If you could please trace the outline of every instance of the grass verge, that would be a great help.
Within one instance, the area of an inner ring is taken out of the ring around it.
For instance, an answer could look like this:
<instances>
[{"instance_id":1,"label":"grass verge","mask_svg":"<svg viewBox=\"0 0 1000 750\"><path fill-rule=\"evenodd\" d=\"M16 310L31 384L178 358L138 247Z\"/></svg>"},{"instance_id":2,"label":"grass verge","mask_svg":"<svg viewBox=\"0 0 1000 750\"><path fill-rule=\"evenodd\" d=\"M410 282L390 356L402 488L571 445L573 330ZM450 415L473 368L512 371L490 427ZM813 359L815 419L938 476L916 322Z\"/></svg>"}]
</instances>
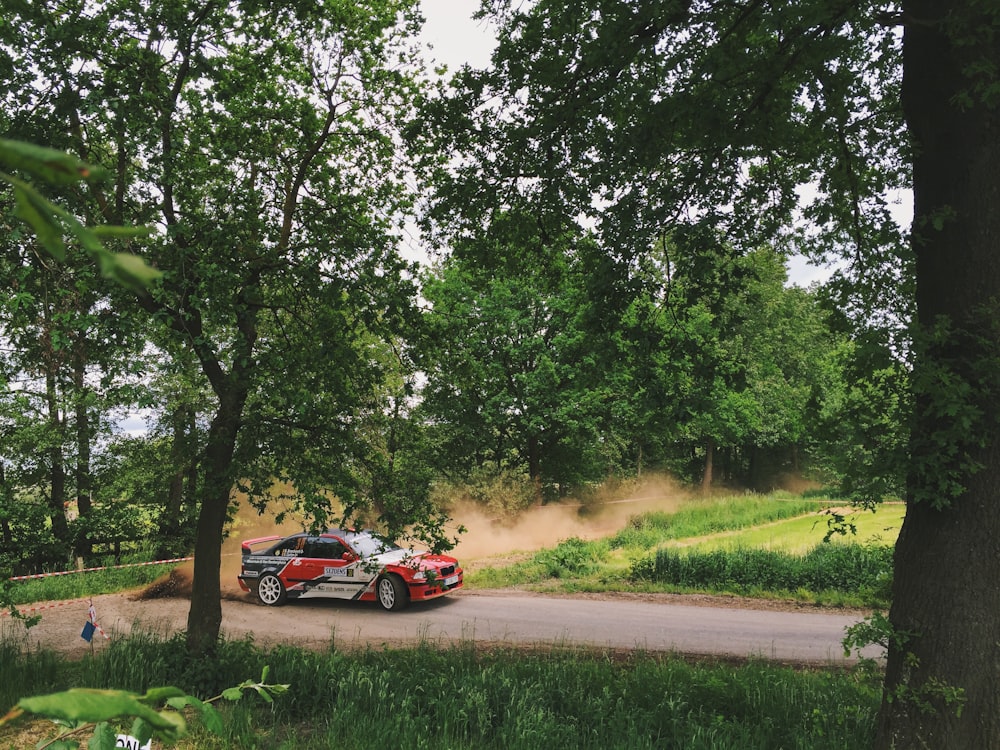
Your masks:
<instances>
[{"instance_id":1,"label":"grass verge","mask_svg":"<svg viewBox=\"0 0 1000 750\"><path fill-rule=\"evenodd\" d=\"M584 592L627 591L649 593L709 593L791 600L826 606L867 609L887 607L891 578L891 546L903 517L900 505L880 508L878 514L864 513L850 519L861 536L836 537L824 543L829 500L804 499L780 494L691 501L674 513L652 512L632 517L623 529L609 538L594 540L567 538L554 547L528 555L513 564L481 568L467 574L467 585L480 588L520 587L537 591Z\"/></svg>"}]
</instances>

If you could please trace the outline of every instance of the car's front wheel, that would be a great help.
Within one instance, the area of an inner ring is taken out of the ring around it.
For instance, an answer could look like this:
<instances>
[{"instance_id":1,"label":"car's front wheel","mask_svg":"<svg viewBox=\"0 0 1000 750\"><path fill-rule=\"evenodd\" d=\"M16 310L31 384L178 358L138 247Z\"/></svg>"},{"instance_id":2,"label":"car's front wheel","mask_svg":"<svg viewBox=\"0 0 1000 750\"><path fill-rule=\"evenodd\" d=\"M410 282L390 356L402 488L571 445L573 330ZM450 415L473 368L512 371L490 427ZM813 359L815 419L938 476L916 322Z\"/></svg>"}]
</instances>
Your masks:
<instances>
[{"instance_id":1,"label":"car's front wheel","mask_svg":"<svg viewBox=\"0 0 1000 750\"><path fill-rule=\"evenodd\" d=\"M258 583L257 592L259 600L264 604L268 606L278 606L284 603L286 599L286 590L281 580L272 574L266 574L259 579Z\"/></svg>"},{"instance_id":2,"label":"car's front wheel","mask_svg":"<svg viewBox=\"0 0 1000 750\"><path fill-rule=\"evenodd\" d=\"M378 602L385 610L393 611L405 608L409 602L409 594L403 581L396 575L389 574L379 577L376 583L376 590Z\"/></svg>"}]
</instances>

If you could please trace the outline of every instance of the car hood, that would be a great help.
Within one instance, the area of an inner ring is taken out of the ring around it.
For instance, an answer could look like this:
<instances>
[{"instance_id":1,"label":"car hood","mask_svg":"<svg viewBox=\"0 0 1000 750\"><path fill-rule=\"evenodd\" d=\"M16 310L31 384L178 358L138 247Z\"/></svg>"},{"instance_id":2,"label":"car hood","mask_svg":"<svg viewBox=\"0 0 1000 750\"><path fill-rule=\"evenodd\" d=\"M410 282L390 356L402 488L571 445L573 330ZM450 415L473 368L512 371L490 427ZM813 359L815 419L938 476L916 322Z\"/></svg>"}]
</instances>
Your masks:
<instances>
[{"instance_id":1,"label":"car hood","mask_svg":"<svg viewBox=\"0 0 1000 750\"><path fill-rule=\"evenodd\" d=\"M424 569L435 570L448 565L457 564L453 559L430 553L426 551L417 551L410 549L399 549L388 551L371 557L368 559L376 561L381 565L403 565L416 569Z\"/></svg>"}]
</instances>

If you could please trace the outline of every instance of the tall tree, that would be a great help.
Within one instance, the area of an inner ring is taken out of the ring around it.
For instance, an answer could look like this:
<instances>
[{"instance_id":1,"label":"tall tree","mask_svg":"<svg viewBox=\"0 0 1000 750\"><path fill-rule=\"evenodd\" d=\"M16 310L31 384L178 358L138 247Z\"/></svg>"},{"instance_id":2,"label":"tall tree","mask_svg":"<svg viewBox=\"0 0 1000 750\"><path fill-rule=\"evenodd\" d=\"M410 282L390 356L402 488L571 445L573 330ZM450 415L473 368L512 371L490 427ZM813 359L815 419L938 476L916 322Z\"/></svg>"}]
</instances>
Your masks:
<instances>
[{"instance_id":1,"label":"tall tree","mask_svg":"<svg viewBox=\"0 0 1000 750\"><path fill-rule=\"evenodd\" d=\"M909 446L908 512L897 548L891 646L877 743L879 747L988 747L1000 745L1000 697L994 679L1000 665L1000 594L993 583L1000 570L996 541L1000 516L992 491L1000 472L997 435L997 215L990 205L998 191L996 95L1000 65L1000 8L990 0L903 0L901 7L863 0L723 3L677 0L643 3L485 0L482 11L496 19L501 39L489 71L464 70L455 80L457 94L428 120L457 135L467 159L456 167L441 215L467 219L467 228L519 187L564 216L594 215L606 246L626 256L642 253L656 236L671 227L703 225L740 250L791 238L805 220L804 245L816 256L843 257L849 265L852 314L872 315L876 304L887 322L907 323L915 280L917 313L911 347L915 413ZM907 245L889 211L894 189L913 189L915 220ZM809 186L807 206L799 211L800 187Z\"/></svg>"},{"instance_id":2,"label":"tall tree","mask_svg":"<svg viewBox=\"0 0 1000 750\"><path fill-rule=\"evenodd\" d=\"M782 256L769 248L759 248L740 255L709 234L678 232L639 261L643 290L637 301L645 311L642 323L628 322L622 331L633 344L647 342L643 349L630 352L627 368L636 385L616 397L635 402L634 412L661 423L657 429L674 445L672 450L661 448L660 460L689 476L699 471L704 490L710 489L717 474L730 481L758 489L772 489L785 471L797 471L798 450L806 447L806 431L817 419L816 402L839 379L836 353L842 339L831 330L816 293L788 285Z\"/></svg>"},{"instance_id":3,"label":"tall tree","mask_svg":"<svg viewBox=\"0 0 1000 750\"><path fill-rule=\"evenodd\" d=\"M406 43L417 22L415 1L375 0L359 3L216 3L123 1L118 2L34 3L12 7L2 31L20 69L34 71L27 90L6 90L4 102L72 126L76 152L109 168L112 180L92 197L104 221L158 225L162 230L148 255L163 273L162 283L136 300L158 328L155 337L168 352L180 347L190 351L214 397L200 467L198 528L188 642L194 652L213 648L221 627L220 580L221 540L237 481L262 504L271 481L294 478L298 498L323 522L335 496L355 506L349 462L337 460L358 446L351 436L358 404L382 377L380 364L365 357L361 339L398 327L413 294L395 250L395 231L410 202L397 136L417 91L415 57Z\"/></svg>"},{"instance_id":4,"label":"tall tree","mask_svg":"<svg viewBox=\"0 0 1000 750\"><path fill-rule=\"evenodd\" d=\"M11 349L1 357L5 386L0 398L13 408L19 403L23 411L18 430L33 434L25 442L14 436L4 442L3 457L15 464L38 463L38 471L20 474L22 487L47 498L50 526L68 554L75 541L78 555L88 554L89 542L70 527L65 508L75 502L75 514L85 518L91 510L91 458L100 437L108 432L112 410L127 406L128 391L118 385L127 382L130 358L142 344L129 322L110 313L108 297L97 289L95 268L88 262L80 263L79 253L69 253L62 264L45 255L31 239L17 234L4 237L0 274L11 293L0 305L0 335ZM33 442L32 457L18 457L19 445ZM51 560L52 564L67 563L67 559Z\"/></svg>"},{"instance_id":5,"label":"tall tree","mask_svg":"<svg viewBox=\"0 0 1000 750\"><path fill-rule=\"evenodd\" d=\"M587 459L597 441L602 404L601 377L596 368L597 336L582 325L589 310L583 257L588 240L564 234L551 235L529 214L514 212L496 217L483 237L459 243L452 254L426 276L423 293L430 304L426 327L428 334L422 364L427 377L421 411L452 436L449 461L491 463L497 471L513 467L526 471L535 489L536 502L543 502L543 484L570 485L597 468Z\"/></svg>"}]
</instances>

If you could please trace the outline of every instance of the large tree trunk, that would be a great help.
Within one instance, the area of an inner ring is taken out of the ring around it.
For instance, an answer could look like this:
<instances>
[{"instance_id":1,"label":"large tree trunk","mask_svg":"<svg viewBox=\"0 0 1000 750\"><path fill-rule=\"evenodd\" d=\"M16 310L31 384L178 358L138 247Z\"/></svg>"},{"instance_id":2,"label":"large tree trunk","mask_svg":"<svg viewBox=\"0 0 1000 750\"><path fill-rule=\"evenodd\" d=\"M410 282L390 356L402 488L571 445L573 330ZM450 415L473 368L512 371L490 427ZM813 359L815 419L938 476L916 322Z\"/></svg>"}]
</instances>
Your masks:
<instances>
[{"instance_id":1,"label":"large tree trunk","mask_svg":"<svg viewBox=\"0 0 1000 750\"><path fill-rule=\"evenodd\" d=\"M906 16L903 102L908 125L914 139L914 183L918 334L914 374L916 415L912 438L907 513L896 549L891 624L902 637L891 644L876 744L877 748L1000 748L1000 596L1000 447L997 421L1000 398L1000 151L1000 112L984 105L966 73L977 60L1000 66L1000 48L985 32L998 36L998 20L973 16L974 1L912 0L904 5ZM956 44L941 20L949 14L969 21L967 29L950 28L968 43ZM950 325L946 336L931 337L931 330L944 320ZM980 84L996 86L995 71ZM960 489L952 491L949 482L960 482Z\"/></svg>"},{"instance_id":2,"label":"large tree trunk","mask_svg":"<svg viewBox=\"0 0 1000 750\"><path fill-rule=\"evenodd\" d=\"M188 618L187 644L190 654L211 653L217 644L221 628L221 544L234 482L232 464L242 412L246 399L246 389L220 394L220 404L210 427L204 460L204 485L197 527L191 605Z\"/></svg>"}]
</instances>

